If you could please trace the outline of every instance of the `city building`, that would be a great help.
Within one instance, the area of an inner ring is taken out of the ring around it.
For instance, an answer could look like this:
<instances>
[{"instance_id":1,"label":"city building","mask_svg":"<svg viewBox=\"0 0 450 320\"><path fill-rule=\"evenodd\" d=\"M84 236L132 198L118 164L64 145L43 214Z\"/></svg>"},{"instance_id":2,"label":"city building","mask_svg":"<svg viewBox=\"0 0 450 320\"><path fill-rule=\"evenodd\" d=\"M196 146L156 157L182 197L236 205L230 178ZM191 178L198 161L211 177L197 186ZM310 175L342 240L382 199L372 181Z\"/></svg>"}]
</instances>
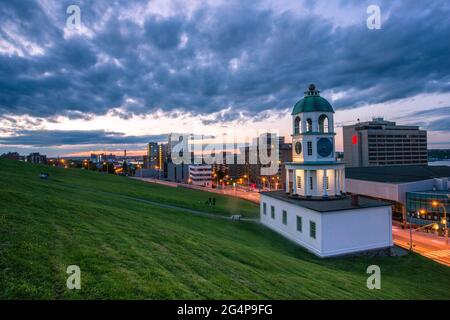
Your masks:
<instances>
[{"instance_id":1,"label":"city building","mask_svg":"<svg viewBox=\"0 0 450 320\"><path fill-rule=\"evenodd\" d=\"M430 229L436 225L440 225L440 230L445 231L445 224L450 225L450 217L447 215L450 214L450 193L448 180L443 179L437 182L438 187L431 190L416 192L406 192L406 200L407 220L415 226L423 227L427 225ZM446 189L442 183L447 182ZM444 211L442 206L446 207ZM437 203L441 205L436 205Z\"/></svg>"},{"instance_id":2,"label":"city building","mask_svg":"<svg viewBox=\"0 0 450 320\"><path fill-rule=\"evenodd\" d=\"M160 177L163 178L167 177L167 173L168 153L167 147L168 149L168 144L159 144L158 147L158 166L157 170L161 171L160 172Z\"/></svg>"},{"instance_id":3,"label":"city building","mask_svg":"<svg viewBox=\"0 0 450 320\"><path fill-rule=\"evenodd\" d=\"M206 187L211 187L212 185L212 166L210 165L189 165L189 183L193 184L194 185Z\"/></svg>"},{"instance_id":4,"label":"city building","mask_svg":"<svg viewBox=\"0 0 450 320\"><path fill-rule=\"evenodd\" d=\"M157 166L158 168L158 160L159 150L158 143L154 142L151 142L147 144L147 169L156 169Z\"/></svg>"},{"instance_id":5,"label":"city building","mask_svg":"<svg viewBox=\"0 0 450 320\"><path fill-rule=\"evenodd\" d=\"M431 206L432 201L445 199L446 196L450 196L449 188L450 170L450 166L407 165L409 166L402 166L366 167L356 168L346 168L346 180L347 192L367 196L376 199L380 199L385 201L389 201L392 205L393 220L402 223L405 227L410 216L418 218L412 222L422 225L431 221L438 222L438 215L433 213L439 209ZM417 217L417 211L424 208L428 214Z\"/></svg>"},{"instance_id":6,"label":"city building","mask_svg":"<svg viewBox=\"0 0 450 320\"><path fill-rule=\"evenodd\" d=\"M189 164L174 164L173 162L169 162L167 166L168 168L168 174L167 178L169 181L183 183L188 183L189 179Z\"/></svg>"},{"instance_id":7,"label":"city building","mask_svg":"<svg viewBox=\"0 0 450 320\"><path fill-rule=\"evenodd\" d=\"M418 126L412 126L398 125L394 122L386 121L382 118L375 118L371 121L358 123L353 125L343 127L344 151L344 161L347 167L364 167L371 166L402 165L427 164L428 160L427 149L427 131L420 130Z\"/></svg>"},{"instance_id":8,"label":"city building","mask_svg":"<svg viewBox=\"0 0 450 320\"><path fill-rule=\"evenodd\" d=\"M319 257L327 257L350 254L370 250L386 250L392 247L391 207L389 203L358 196L349 197L345 195L345 169L343 164L335 160L335 153L333 117L334 111L329 102L320 96L314 85L310 85L303 99L296 103L292 112L293 128L293 162L286 164L286 190L260 193L260 219L263 224L278 233L304 247Z\"/></svg>"},{"instance_id":9,"label":"city building","mask_svg":"<svg viewBox=\"0 0 450 320\"><path fill-rule=\"evenodd\" d=\"M47 159L46 155L40 155L40 153L31 153L26 157L26 161L31 163L38 164L45 164L47 163Z\"/></svg>"},{"instance_id":10,"label":"city building","mask_svg":"<svg viewBox=\"0 0 450 320\"><path fill-rule=\"evenodd\" d=\"M99 159L97 154L91 154L90 157L90 162L95 164L99 162Z\"/></svg>"}]
</instances>

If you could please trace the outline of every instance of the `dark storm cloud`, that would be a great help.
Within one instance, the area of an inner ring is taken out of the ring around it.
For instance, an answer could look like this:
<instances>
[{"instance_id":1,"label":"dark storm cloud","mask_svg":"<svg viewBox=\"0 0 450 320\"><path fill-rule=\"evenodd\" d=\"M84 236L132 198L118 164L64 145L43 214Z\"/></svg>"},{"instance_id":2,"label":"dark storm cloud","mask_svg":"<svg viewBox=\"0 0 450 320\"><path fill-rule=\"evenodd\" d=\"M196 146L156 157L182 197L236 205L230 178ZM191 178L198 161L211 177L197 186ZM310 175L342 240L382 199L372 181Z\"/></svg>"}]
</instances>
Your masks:
<instances>
[{"instance_id":1,"label":"dark storm cloud","mask_svg":"<svg viewBox=\"0 0 450 320\"><path fill-rule=\"evenodd\" d=\"M131 16L142 14L136 6L145 1L77 1L82 11L82 24L92 31L91 36L81 35L64 39L65 13L70 1L52 1L41 3L30 1L5 1L0 8L0 36L7 42L22 50L24 55L0 53L0 113L12 115L28 115L51 118L57 115L65 115L72 118L86 118L107 113L117 107L123 107L118 116L129 118L135 114L148 114L159 108L165 111L183 110L195 115L204 115L230 108L230 111L218 117L218 121L236 120L243 115L253 118L263 111L274 108L281 110L289 109L302 95L308 83L315 82L327 97L332 91L348 93L333 103L336 108L351 108L370 103L379 103L425 93L450 91L450 45L447 39L450 33L450 2L444 0L427 3L406 1L381 1L382 14L390 13L381 30L372 31L366 28L365 7L359 1L354 10L362 10L360 24L346 26L336 26L321 16L300 16L288 11L276 12L267 9L255 2L230 1L220 6L204 6L189 16L175 13L169 17L148 14L141 25ZM30 54L30 47L24 39L42 48L43 54ZM342 1L348 5L352 1Z\"/></svg>"},{"instance_id":2,"label":"dark storm cloud","mask_svg":"<svg viewBox=\"0 0 450 320\"><path fill-rule=\"evenodd\" d=\"M100 130L85 131L67 130L18 130L14 136L0 137L0 145L20 145L40 147L70 145L107 145L130 144L144 144L150 141L162 142L167 140L167 135L163 134L159 135L128 136L123 133L115 132L111 132Z\"/></svg>"},{"instance_id":3,"label":"dark storm cloud","mask_svg":"<svg viewBox=\"0 0 450 320\"><path fill-rule=\"evenodd\" d=\"M445 106L443 107L430 107L420 111L411 113L399 118L404 121L409 121L413 120L414 124L431 131L446 131L450 132L450 106Z\"/></svg>"}]
</instances>

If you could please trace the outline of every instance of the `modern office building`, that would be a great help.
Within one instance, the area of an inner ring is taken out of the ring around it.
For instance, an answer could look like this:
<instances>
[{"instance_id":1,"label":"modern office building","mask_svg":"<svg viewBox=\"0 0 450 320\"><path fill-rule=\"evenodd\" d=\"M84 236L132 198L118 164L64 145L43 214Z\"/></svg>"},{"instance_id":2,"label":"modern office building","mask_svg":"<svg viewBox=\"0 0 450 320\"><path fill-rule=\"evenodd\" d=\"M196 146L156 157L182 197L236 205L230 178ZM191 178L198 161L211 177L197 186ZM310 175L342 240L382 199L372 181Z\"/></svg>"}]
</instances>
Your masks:
<instances>
[{"instance_id":1,"label":"modern office building","mask_svg":"<svg viewBox=\"0 0 450 320\"><path fill-rule=\"evenodd\" d=\"M449 181L450 177L450 166L443 166L410 165L404 166L367 167L355 168L346 168L346 179L347 193L362 195L390 202L392 207L393 220L400 222L405 226L410 217L414 218L412 222L419 225L438 221L439 214L436 214L439 208L433 208L431 204L434 201L440 201L444 200L450 196L450 185ZM418 217L417 212L423 208L427 213Z\"/></svg>"},{"instance_id":2,"label":"modern office building","mask_svg":"<svg viewBox=\"0 0 450 320\"><path fill-rule=\"evenodd\" d=\"M193 184L194 185L206 187L211 187L212 185L212 166L210 165L189 165L189 183Z\"/></svg>"},{"instance_id":3,"label":"modern office building","mask_svg":"<svg viewBox=\"0 0 450 320\"><path fill-rule=\"evenodd\" d=\"M374 166L397 165L426 165L428 161L427 148L427 131L420 130L418 126L412 126L398 125L394 122L386 121L382 118L375 118L371 121L358 123L353 125L343 127L344 151L344 161L347 167L363 167Z\"/></svg>"},{"instance_id":4,"label":"modern office building","mask_svg":"<svg viewBox=\"0 0 450 320\"><path fill-rule=\"evenodd\" d=\"M333 109L329 102L320 96L314 85L310 85L305 97L296 104L292 113L293 127L293 162L286 163L286 190L260 193L260 218L262 224L305 248L320 257L336 256L371 250L386 250L392 246L392 217L390 203L358 196L350 197L345 196L345 165L335 160L335 135L333 123Z\"/></svg>"}]
</instances>

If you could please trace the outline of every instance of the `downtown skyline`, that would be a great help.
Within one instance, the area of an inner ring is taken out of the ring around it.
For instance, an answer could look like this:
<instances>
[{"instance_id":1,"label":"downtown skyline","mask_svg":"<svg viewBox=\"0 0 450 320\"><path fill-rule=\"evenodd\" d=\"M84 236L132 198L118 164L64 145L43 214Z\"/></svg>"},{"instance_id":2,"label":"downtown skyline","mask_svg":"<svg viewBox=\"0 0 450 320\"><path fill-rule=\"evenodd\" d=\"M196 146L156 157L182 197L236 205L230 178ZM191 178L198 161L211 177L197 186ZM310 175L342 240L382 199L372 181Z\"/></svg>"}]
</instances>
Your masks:
<instances>
[{"instance_id":1,"label":"downtown skyline","mask_svg":"<svg viewBox=\"0 0 450 320\"><path fill-rule=\"evenodd\" d=\"M450 148L450 63L448 59L450 46L445 40L450 32L450 4L443 0L429 4L400 1L312 1L257 1L247 5L236 1L116 1L76 1L81 11L81 27L72 31L66 27L68 1L15 1L2 4L0 11L0 152L15 151L22 153L41 151L49 156L87 154L92 151L116 152L123 149L141 154L148 141L165 141L167 133L176 132L213 135L221 138L225 134L242 142L255 136L254 131L275 130L288 138L291 121L287 111L303 96L303 92L309 83L314 83L335 108L337 129L336 150L342 151L341 125L381 117L402 124L418 125L428 131L429 149ZM381 8L381 30L371 30L366 27L367 7L373 3Z\"/></svg>"}]
</instances>

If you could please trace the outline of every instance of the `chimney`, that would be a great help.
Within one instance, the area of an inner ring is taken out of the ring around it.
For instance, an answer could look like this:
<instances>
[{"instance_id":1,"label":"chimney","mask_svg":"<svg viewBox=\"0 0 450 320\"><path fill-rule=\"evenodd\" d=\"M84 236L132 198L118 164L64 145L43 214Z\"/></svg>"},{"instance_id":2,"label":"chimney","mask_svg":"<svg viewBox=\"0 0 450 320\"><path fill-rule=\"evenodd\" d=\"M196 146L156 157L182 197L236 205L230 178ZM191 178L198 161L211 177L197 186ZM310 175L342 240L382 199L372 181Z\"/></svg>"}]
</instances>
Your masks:
<instances>
[{"instance_id":1,"label":"chimney","mask_svg":"<svg viewBox=\"0 0 450 320\"><path fill-rule=\"evenodd\" d=\"M359 195L351 195L351 205L354 206L359 206Z\"/></svg>"}]
</instances>

